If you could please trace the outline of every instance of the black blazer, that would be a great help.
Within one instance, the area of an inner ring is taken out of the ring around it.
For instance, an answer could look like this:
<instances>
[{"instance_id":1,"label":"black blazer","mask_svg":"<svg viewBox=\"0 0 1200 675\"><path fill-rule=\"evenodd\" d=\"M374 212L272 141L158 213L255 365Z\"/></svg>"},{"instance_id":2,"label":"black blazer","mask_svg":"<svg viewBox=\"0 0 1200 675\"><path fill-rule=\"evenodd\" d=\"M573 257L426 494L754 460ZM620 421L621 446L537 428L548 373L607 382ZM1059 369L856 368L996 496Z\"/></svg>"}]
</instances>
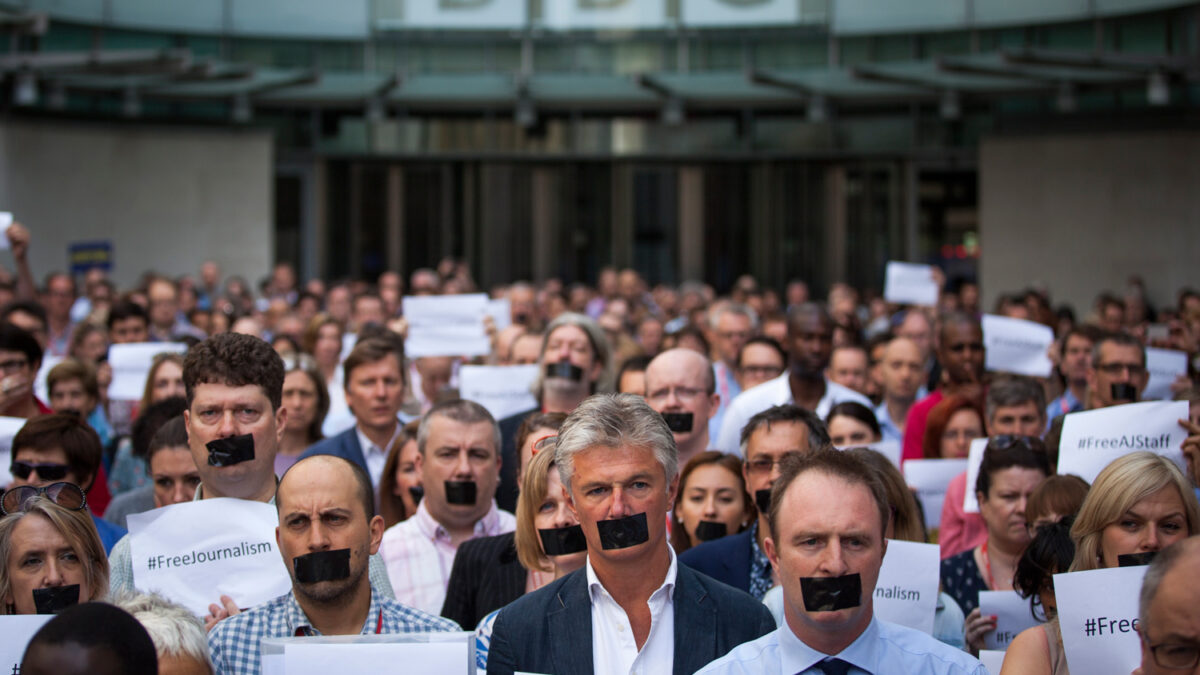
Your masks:
<instances>
[{"instance_id":1,"label":"black blazer","mask_svg":"<svg viewBox=\"0 0 1200 675\"><path fill-rule=\"evenodd\" d=\"M510 603L525 594L528 571L520 564L515 547L515 534L511 533L473 539L462 543L456 552L441 615L456 622L466 631L473 631L480 620L488 614Z\"/></svg>"},{"instance_id":2,"label":"black blazer","mask_svg":"<svg viewBox=\"0 0 1200 675\"><path fill-rule=\"evenodd\" d=\"M519 450L516 446L515 436L525 418L534 413L539 412L541 408L533 408L502 419L498 421L501 435L501 454L502 462L499 482L495 497L498 507L503 510L515 513L519 488L517 480L517 475L520 464Z\"/></svg>"},{"instance_id":3,"label":"black blazer","mask_svg":"<svg viewBox=\"0 0 1200 675\"><path fill-rule=\"evenodd\" d=\"M678 558L679 562L699 572L740 590L749 592L752 557L752 535L754 531L751 527L743 532L702 543L683 552Z\"/></svg>"},{"instance_id":4,"label":"black blazer","mask_svg":"<svg viewBox=\"0 0 1200 675\"><path fill-rule=\"evenodd\" d=\"M585 569L581 569L517 600L499 613L494 623L487 664L487 675L510 675L517 671L571 675L593 675L591 605ZM776 629L775 621L764 605L750 596L678 564L674 595L674 675L690 675L740 644L756 639Z\"/></svg>"}]
</instances>

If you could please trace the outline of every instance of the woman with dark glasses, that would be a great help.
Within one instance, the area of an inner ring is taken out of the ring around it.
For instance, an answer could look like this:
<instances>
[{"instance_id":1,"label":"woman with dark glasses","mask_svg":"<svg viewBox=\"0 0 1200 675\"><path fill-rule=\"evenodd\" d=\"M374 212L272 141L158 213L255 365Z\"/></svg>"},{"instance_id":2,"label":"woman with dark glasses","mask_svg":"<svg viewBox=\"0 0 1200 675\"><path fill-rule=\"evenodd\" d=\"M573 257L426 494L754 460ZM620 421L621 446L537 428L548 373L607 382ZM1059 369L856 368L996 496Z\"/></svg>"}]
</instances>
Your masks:
<instances>
[{"instance_id":1,"label":"woman with dark glasses","mask_svg":"<svg viewBox=\"0 0 1200 675\"><path fill-rule=\"evenodd\" d=\"M60 482L43 487L23 486L10 489L0 496L0 587L0 612L7 614L53 613L72 604L102 599L108 588L108 563L96 529L86 511L86 499L79 487L70 483Z\"/></svg>"}]
</instances>

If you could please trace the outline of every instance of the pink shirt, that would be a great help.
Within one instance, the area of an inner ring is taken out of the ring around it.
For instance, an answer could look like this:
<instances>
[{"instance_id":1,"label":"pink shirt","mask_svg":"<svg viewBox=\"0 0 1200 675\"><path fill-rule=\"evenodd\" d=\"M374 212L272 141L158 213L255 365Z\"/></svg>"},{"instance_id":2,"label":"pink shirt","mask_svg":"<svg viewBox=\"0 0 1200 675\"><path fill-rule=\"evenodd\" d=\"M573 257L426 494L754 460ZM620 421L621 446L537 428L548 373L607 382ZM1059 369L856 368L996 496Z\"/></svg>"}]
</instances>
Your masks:
<instances>
[{"instance_id":1,"label":"pink shirt","mask_svg":"<svg viewBox=\"0 0 1200 675\"><path fill-rule=\"evenodd\" d=\"M938 536L941 560L944 560L959 553L972 549L982 544L987 538L986 524L979 513L966 513L963 508L966 489L967 473L963 472L954 478L948 485L942 510Z\"/></svg>"},{"instance_id":2,"label":"pink shirt","mask_svg":"<svg viewBox=\"0 0 1200 675\"><path fill-rule=\"evenodd\" d=\"M924 458L923 449L923 442L928 416L932 408L944 398L942 391L938 389L914 404L910 409L904 424L904 433L902 449L902 461Z\"/></svg>"},{"instance_id":3,"label":"pink shirt","mask_svg":"<svg viewBox=\"0 0 1200 675\"><path fill-rule=\"evenodd\" d=\"M395 593L396 600L411 607L436 615L440 615L457 547L451 543L451 535L430 515L423 500L412 517L393 526L384 533L379 551ZM491 508L476 524L471 539L511 532L516 528L514 515L499 509L493 499Z\"/></svg>"}]
</instances>

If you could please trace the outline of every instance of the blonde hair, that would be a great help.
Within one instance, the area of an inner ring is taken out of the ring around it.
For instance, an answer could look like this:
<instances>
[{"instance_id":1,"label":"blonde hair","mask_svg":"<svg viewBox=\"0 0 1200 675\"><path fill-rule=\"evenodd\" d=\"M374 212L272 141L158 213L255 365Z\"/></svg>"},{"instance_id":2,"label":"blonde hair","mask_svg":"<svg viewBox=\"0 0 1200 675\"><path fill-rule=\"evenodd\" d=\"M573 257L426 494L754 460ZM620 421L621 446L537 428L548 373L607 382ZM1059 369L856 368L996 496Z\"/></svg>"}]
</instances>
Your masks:
<instances>
[{"instance_id":1,"label":"blonde hair","mask_svg":"<svg viewBox=\"0 0 1200 675\"><path fill-rule=\"evenodd\" d=\"M1140 501L1167 487L1175 487L1183 503L1189 537L1200 532L1200 506L1190 484L1179 469L1168 459L1149 452L1141 451L1122 456L1111 463L1098 475L1087 495L1071 530L1071 536L1076 546L1075 556L1069 572L1100 569L1102 532L1105 528L1117 522Z\"/></svg>"},{"instance_id":2,"label":"blonde hair","mask_svg":"<svg viewBox=\"0 0 1200 675\"><path fill-rule=\"evenodd\" d=\"M538 509L547 497L549 472L555 468L555 449L551 447L536 453L530 460L526 468L520 488L516 510L515 544L519 562L528 570L553 571L552 566L548 565L541 543L535 520Z\"/></svg>"},{"instance_id":3,"label":"blonde hair","mask_svg":"<svg viewBox=\"0 0 1200 675\"><path fill-rule=\"evenodd\" d=\"M83 564L86 583L91 592L91 598L80 598L80 603L103 599L109 587L109 571L108 560L94 524L86 509L74 510L61 507L42 495L30 501L24 510L0 518L0 598L8 596L12 589L9 560L12 553L12 535L20 520L31 515L37 515L49 521L68 542ZM11 613L10 608L5 606L3 613Z\"/></svg>"}]
</instances>

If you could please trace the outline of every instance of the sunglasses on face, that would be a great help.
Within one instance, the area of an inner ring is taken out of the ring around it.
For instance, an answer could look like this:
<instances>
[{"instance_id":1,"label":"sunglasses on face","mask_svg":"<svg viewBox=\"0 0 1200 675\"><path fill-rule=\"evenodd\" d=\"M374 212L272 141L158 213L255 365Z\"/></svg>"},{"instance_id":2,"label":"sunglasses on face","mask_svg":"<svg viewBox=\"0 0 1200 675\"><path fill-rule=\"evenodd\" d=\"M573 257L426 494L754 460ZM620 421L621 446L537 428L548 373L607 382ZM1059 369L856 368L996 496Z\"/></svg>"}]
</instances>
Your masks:
<instances>
[{"instance_id":1,"label":"sunglasses on face","mask_svg":"<svg viewBox=\"0 0 1200 675\"><path fill-rule=\"evenodd\" d=\"M52 463L32 463L20 461L14 461L10 466L10 473L14 476L22 480L27 480L35 470L40 479L47 480L60 480L66 477L69 470L69 466L64 464Z\"/></svg>"},{"instance_id":2,"label":"sunglasses on face","mask_svg":"<svg viewBox=\"0 0 1200 675\"><path fill-rule=\"evenodd\" d=\"M73 510L82 510L86 505L86 496L82 489L72 483L58 482L43 487L21 486L7 490L0 497L0 511L5 515L26 511L38 497L44 497L62 507Z\"/></svg>"}]
</instances>

